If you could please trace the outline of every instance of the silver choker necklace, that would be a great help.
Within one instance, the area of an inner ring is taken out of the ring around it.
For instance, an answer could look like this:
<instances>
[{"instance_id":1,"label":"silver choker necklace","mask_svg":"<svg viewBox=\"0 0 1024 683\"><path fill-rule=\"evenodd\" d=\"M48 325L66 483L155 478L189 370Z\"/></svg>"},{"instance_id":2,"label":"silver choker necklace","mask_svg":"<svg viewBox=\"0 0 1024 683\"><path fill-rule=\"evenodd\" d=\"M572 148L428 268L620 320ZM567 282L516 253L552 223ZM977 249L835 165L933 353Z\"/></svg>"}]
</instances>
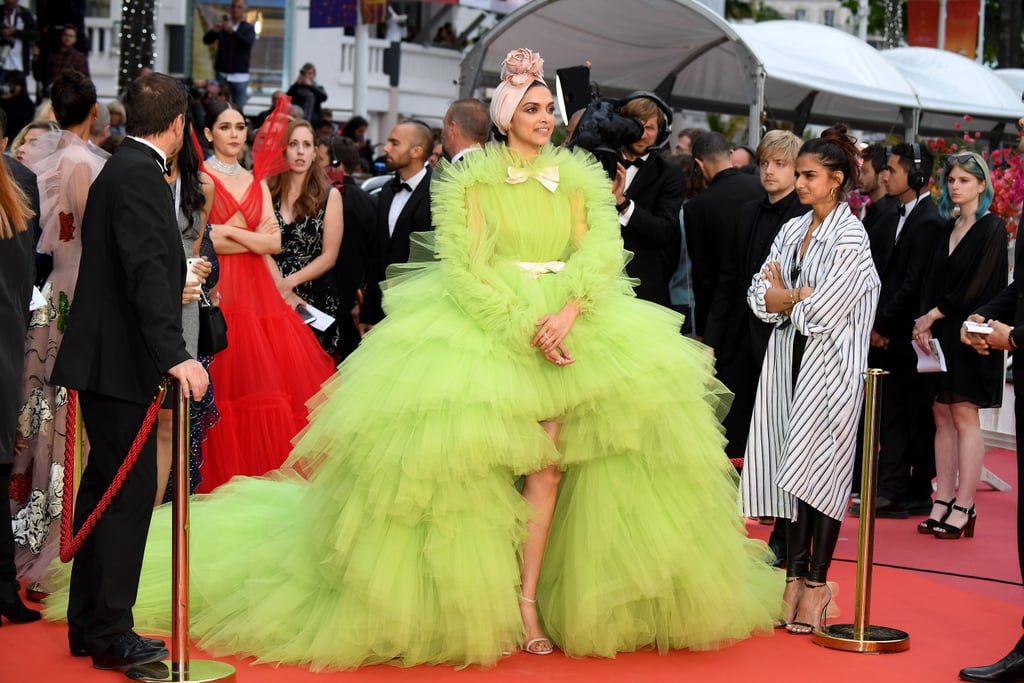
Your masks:
<instances>
[{"instance_id":1,"label":"silver choker necklace","mask_svg":"<svg viewBox=\"0 0 1024 683\"><path fill-rule=\"evenodd\" d=\"M212 170L231 176L239 174L242 170L241 165L236 161L230 164L224 162L215 156L211 156L206 162Z\"/></svg>"}]
</instances>

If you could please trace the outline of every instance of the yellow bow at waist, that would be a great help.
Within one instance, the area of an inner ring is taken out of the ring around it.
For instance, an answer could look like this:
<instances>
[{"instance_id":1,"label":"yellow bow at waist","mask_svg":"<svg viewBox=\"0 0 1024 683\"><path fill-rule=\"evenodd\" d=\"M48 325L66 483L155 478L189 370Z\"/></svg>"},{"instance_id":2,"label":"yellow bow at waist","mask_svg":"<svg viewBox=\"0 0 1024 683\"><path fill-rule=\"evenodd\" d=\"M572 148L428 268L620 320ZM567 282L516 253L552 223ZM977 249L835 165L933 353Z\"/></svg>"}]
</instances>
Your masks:
<instances>
[{"instance_id":1,"label":"yellow bow at waist","mask_svg":"<svg viewBox=\"0 0 1024 683\"><path fill-rule=\"evenodd\" d=\"M520 184L531 178L535 179L551 192L555 192L558 186L559 180L559 170L557 166L550 166L532 170L509 166L507 182L510 184Z\"/></svg>"},{"instance_id":2,"label":"yellow bow at waist","mask_svg":"<svg viewBox=\"0 0 1024 683\"><path fill-rule=\"evenodd\" d=\"M549 261L547 262L516 262L516 264L535 279L544 274L561 272L565 267L565 262L559 261Z\"/></svg>"}]
</instances>

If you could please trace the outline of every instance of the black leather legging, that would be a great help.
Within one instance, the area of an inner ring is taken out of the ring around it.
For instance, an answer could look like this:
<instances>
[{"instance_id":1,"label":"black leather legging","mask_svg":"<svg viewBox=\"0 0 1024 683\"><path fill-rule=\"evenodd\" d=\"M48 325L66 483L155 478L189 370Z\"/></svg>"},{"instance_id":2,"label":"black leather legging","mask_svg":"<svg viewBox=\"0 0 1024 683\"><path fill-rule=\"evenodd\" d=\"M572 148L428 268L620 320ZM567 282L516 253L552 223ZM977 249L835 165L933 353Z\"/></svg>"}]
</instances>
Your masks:
<instances>
[{"instance_id":1,"label":"black leather legging","mask_svg":"<svg viewBox=\"0 0 1024 683\"><path fill-rule=\"evenodd\" d=\"M796 499L797 521L787 521L787 577L803 577L814 583L825 583L827 575L838 539L842 521L836 520L817 510L804 501Z\"/></svg>"}]
</instances>

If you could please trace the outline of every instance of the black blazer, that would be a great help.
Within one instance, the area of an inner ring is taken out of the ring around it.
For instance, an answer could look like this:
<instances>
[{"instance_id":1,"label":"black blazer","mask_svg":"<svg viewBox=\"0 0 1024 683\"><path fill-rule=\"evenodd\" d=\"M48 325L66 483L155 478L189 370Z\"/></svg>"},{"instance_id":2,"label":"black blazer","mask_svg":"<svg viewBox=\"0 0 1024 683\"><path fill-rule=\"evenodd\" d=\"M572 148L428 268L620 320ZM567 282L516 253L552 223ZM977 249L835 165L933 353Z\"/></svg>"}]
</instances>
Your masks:
<instances>
[{"instance_id":1,"label":"black blazer","mask_svg":"<svg viewBox=\"0 0 1024 683\"><path fill-rule=\"evenodd\" d=\"M886 369L916 365L916 356L912 347L912 333L914 321L921 313L921 295L924 282L936 252L938 239L944 223L931 197L925 194L908 215L899 237L892 246L880 275L881 287L874 325L877 332L891 341L884 352L872 348L872 359ZM884 229L883 234L895 236L896 224L889 226L879 226L874 229ZM889 220L898 221L899 216L897 212Z\"/></svg>"},{"instance_id":2,"label":"black blazer","mask_svg":"<svg viewBox=\"0 0 1024 683\"><path fill-rule=\"evenodd\" d=\"M376 226L370 251L370 263L367 269L367 279L360 319L363 324L376 324L383 319L381 283L385 278L387 267L393 264L407 262L409 257L411 233L415 231L428 231L433 229L430 200L431 169L427 167L426 174L417 186L397 218L393 234L389 235L388 216L395 191L391 183L386 184L379 193Z\"/></svg>"},{"instance_id":3,"label":"black blazer","mask_svg":"<svg viewBox=\"0 0 1024 683\"><path fill-rule=\"evenodd\" d=\"M635 293L640 298L666 306L670 306L669 281L679 265L681 234L679 219L686 184L680 166L652 152L643 166L639 168L625 195L634 205L630 221L621 231L625 248L634 254L626 268L627 274L640 280Z\"/></svg>"},{"instance_id":4,"label":"black blazer","mask_svg":"<svg viewBox=\"0 0 1024 683\"><path fill-rule=\"evenodd\" d=\"M20 162L8 155L1 155L8 172L25 194L34 215L29 219L27 228L31 235L33 245L37 246L42 233L37 222L40 211L40 203L38 186L36 174ZM53 261L52 255L35 252L35 281L38 286L42 287L46 279L52 271Z\"/></svg>"},{"instance_id":5,"label":"black blazer","mask_svg":"<svg viewBox=\"0 0 1024 683\"><path fill-rule=\"evenodd\" d=\"M871 204L868 208L862 220L865 230L868 235L872 255L876 270L880 274L884 272L886 264L895 244L895 231L899 218L898 209L900 202L895 198L887 195L878 201Z\"/></svg>"},{"instance_id":6,"label":"black blazer","mask_svg":"<svg viewBox=\"0 0 1024 683\"><path fill-rule=\"evenodd\" d=\"M334 272L342 310L347 311L356 303L356 291L363 287L366 281L366 274L377 225L377 205L375 199L360 187L358 182L350 175L346 174L342 185L343 197L344 234Z\"/></svg>"},{"instance_id":7,"label":"black blazer","mask_svg":"<svg viewBox=\"0 0 1024 683\"><path fill-rule=\"evenodd\" d=\"M91 186L82 224L82 254L75 296L68 324L51 378L52 383L137 403L150 403L163 373L190 357L185 348L181 324L181 295L185 278L185 261L170 188L164 179L156 151L128 137L108 161Z\"/></svg>"},{"instance_id":8,"label":"black blazer","mask_svg":"<svg viewBox=\"0 0 1024 683\"><path fill-rule=\"evenodd\" d=\"M684 218L688 252L692 263L693 287L695 304L694 319L695 334L704 337L713 296L723 269L729 269L728 261L736 258L746 244L740 237L742 231L740 213L746 203L763 198L765 194L758 177L734 168L728 168L715 175L707 189L684 205Z\"/></svg>"},{"instance_id":9,"label":"black blazer","mask_svg":"<svg viewBox=\"0 0 1024 683\"><path fill-rule=\"evenodd\" d=\"M1018 349L1024 348L1024 274L1024 250L1019 240L1015 246L1015 260L1014 273L1019 276L998 294L975 312L987 319L994 319L1011 326L1011 336ZM1019 351L1013 351L1013 373L1015 387L1024 387L1024 364L1019 357ZM1024 559L1024 549L1021 554ZM1020 428L1024 428L1023 423Z\"/></svg>"}]
</instances>

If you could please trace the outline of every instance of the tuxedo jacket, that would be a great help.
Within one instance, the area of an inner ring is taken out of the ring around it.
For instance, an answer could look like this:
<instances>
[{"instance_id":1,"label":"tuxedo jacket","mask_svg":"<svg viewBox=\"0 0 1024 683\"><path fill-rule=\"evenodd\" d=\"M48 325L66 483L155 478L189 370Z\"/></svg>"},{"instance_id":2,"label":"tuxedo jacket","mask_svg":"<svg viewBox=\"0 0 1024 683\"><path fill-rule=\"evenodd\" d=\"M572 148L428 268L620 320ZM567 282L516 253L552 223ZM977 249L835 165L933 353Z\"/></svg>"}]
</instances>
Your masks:
<instances>
[{"instance_id":1,"label":"tuxedo jacket","mask_svg":"<svg viewBox=\"0 0 1024 683\"><path fill-rule=\"evenodd\" d=\"M396 263L404 263L408 261L410 250L410 235L416 231L428 231L433 229L430 201L430 183L432 171L428 166L425 175L415 189L397 218L393 233L389 234L388 218L391 204L395 195L395 188L390 182L381 189L378 199L376 226L373 236L373 244L370 250L370 263L367 269L367 279L360 319L363 324L376 324L383 319L381 282L385 279L387 267Z\"/></svg>"},{"instance_id":2,"label":"tuxedo jacket","mask_svg":"<svg viewBox=\"0 0 1024 683\"><path fill-rule=\"evenodd\" d=\"M723 270L729 270L729 261L737 258L746 245L740 234L749 226L742 226L740 215L746 203L763 198L765 194L758 177L734 168L728 168L715 175L707 189L686 203L683 209L688 250L692 265L694 298L695 302L694 320L695 334L704 337L712 299Z\"/></svg>"},{"instance_id":3,"label":"tuxedo jacket","mask_svg":"<svg viewBox=\"0 0 1024 683\"><path fill-rule=\"evenodd\" d=\"M871 204L866 211L862 221L868 236L876 271L881 275L895 244L895 231L899 218L898 209L901 203L895 198L887 195L878 201Z\"/></svg>"},{"instance_id":4,"label":"tuxedo jacket","mask_svg":"<svg viewBox=\"0 0 1024 683\"><path fill-rule=\"evenodd\" d=\"M912 346L912 332L915 319L921 315L921 295L924 282L936 252L937 244L944 222L930 196L926 194L921 198L907 217L899 237L895 237L899 214L895 213L888 219L894 222L889 226L876 226L875 230L884 228L882 234L891 235L894 241L880 272L881 288L874 326L877 332L891 341L884 353L872 348L872 359L886 369L892 369L896 366L903 367L917 363Z\"/></svg>"},{"instance_id":5,"label":"tuxedo jacket","mask_svg":"<svg viewBox=\"0 0 1024 683\"><path fill-rule=\"evenodd\" d=\"M634 255L626 267L627 274L640 281L635 294L640 298L666 306L670 306L669 283L679 264L681 234L679 217L685 191L685 181L679 166L652 152L644 165L640 167L625 194L635 205L628 224L622 228L624 247Z\"/></svg>"},{"instance_id":6,"label":"tuxedo jacket","mask_svg":"<svg viewBox=\"0 0 1024 683\"><path fill-rule=\"evenodd\" d=\"M107 162L91 186L81 227L82 253L75 298L50 382L131 402L146 404L151 401L165 371L190 358L184 343L181 324L181 296L185 278L185 262L170 187L165 181L157 152L129 137Z\"/></svg>"}]
</instances>

